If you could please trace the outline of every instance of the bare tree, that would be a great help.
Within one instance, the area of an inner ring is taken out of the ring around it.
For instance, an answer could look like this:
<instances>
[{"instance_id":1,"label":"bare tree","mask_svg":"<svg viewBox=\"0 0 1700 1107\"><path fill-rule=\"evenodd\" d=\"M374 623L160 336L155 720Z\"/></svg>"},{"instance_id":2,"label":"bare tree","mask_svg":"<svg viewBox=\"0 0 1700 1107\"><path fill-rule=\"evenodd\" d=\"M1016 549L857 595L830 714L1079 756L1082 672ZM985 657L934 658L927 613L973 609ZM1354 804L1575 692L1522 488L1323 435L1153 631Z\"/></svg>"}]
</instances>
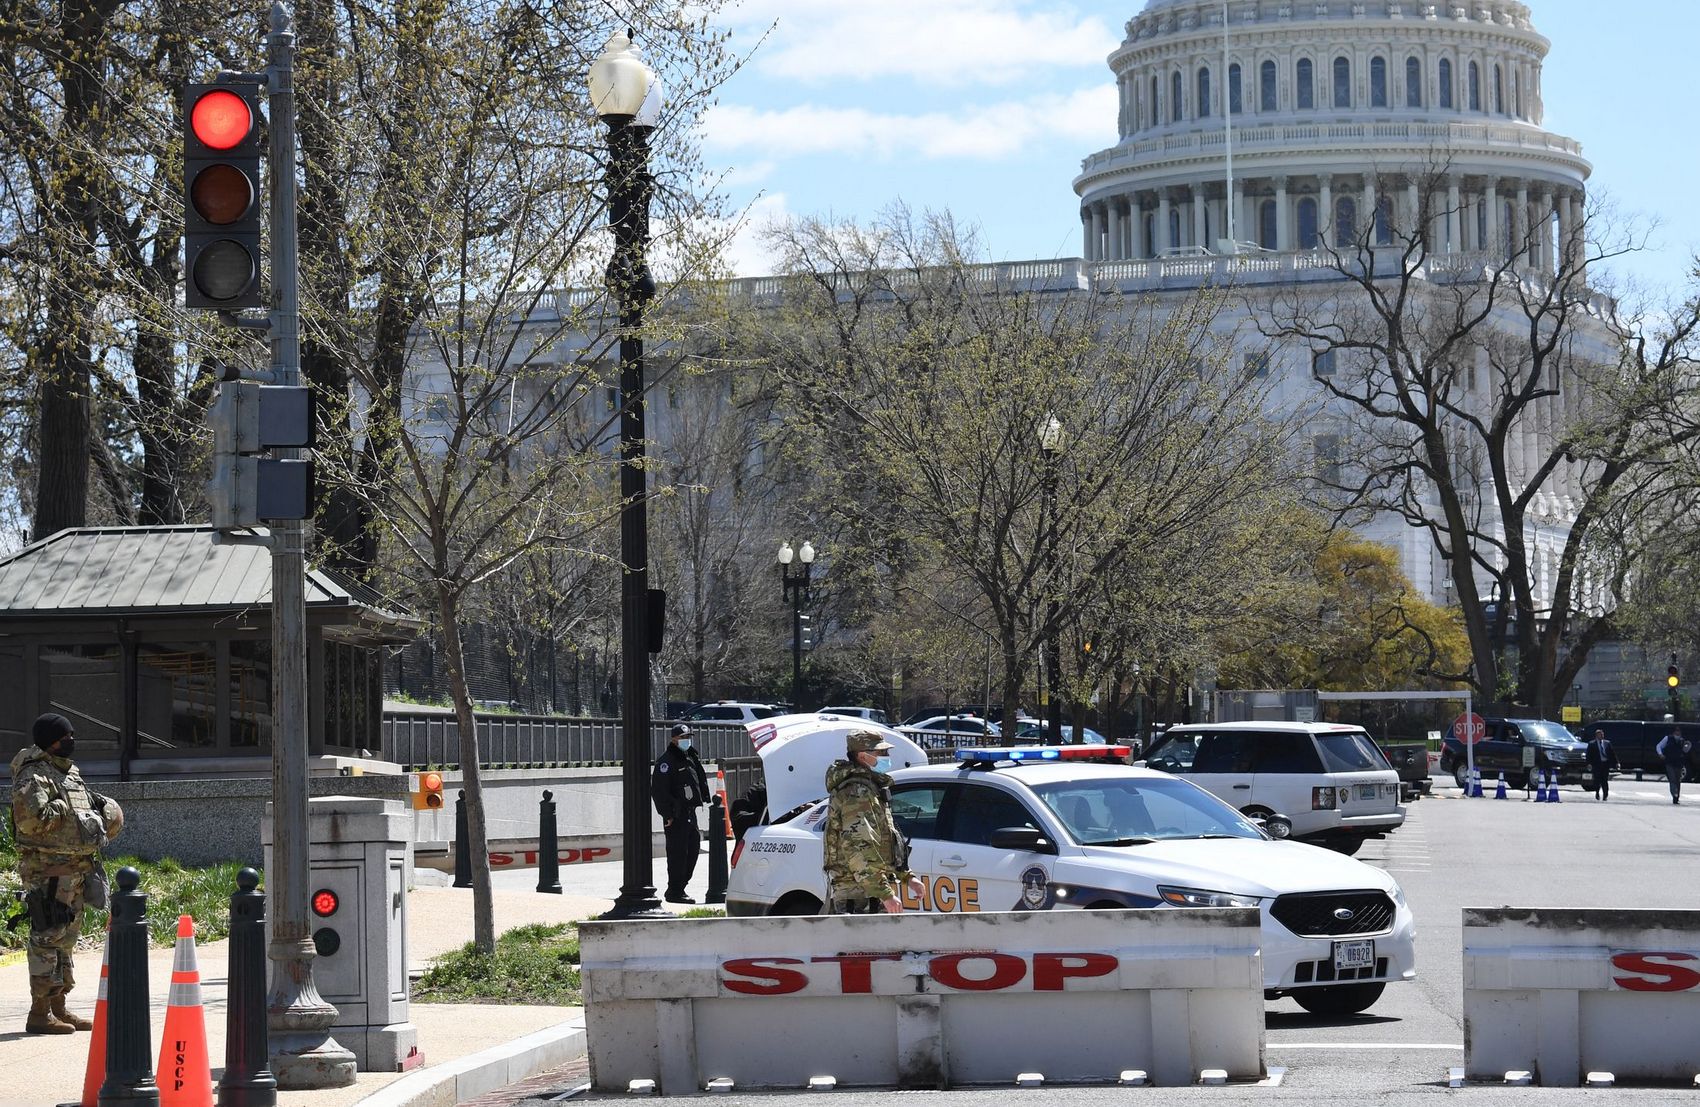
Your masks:
<instances>
[{"instance_id":1,"label":"bare tree","mask_svg":"<svg viewBox=\"0 0 1700 1107\"><path fill-rule=\"evenodd\" d=\"M1514 218L1468 252L1445 245L1474 209L1451 208L1450 167L1437 156L1434 167L1417 175L1416 207L1356 225L1350 240L1323 240L1316 257L1341 280L1323 285L1292 285L1277 294L1264 332L1310 356L1313 380L1333 402L1329 416L1349 446L1328 501L1341 518L1361 521L1369 513L1386 513L1426 533L1445 562L1470 644L1472 680L1481 696L1495 697L1513 622L1517 660L1508 680L1510 697L1543 714L1554 709L1597 642L1610 633L1620 585L1638 555L1601 530L1615 513L1631 510L1673 439L1653 429L1684 368L1700 306L1691 302L1654 333L1589 284L1590 271L1636 247L1635 233L1612 228L1609 219ZM1495 585L1503 600L1491 622L1482 581ZM1493 211L1488 226L1506 222Z\"/></svg>"}]
</instances>

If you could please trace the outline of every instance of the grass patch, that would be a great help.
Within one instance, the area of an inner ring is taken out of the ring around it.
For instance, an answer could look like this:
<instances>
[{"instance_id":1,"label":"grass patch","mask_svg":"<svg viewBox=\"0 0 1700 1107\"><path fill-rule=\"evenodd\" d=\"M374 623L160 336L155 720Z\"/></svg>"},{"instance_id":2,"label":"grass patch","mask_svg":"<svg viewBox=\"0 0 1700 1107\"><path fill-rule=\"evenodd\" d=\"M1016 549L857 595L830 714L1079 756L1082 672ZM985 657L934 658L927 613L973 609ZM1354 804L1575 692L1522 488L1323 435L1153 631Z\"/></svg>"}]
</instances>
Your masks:
<instances>
[{"instance_id":1,"label":"grass patch","mask_svg":"<svg viewBox=\"0 0 1700 1107\"><path fill-rule=\"evenodd\" d=\"M524 925L499 935L493 955L477 954L471 942L438 958L414 986L411 999L422 1002L484 1002L532 1005L576 1006L581 1002L579 961L580 957L576 923Z\"/></svg>"},{"instance_id":2,"label":"grass patch","mask_svg":"<svg viewBox=\"0 0 1700 1107\"><path fill-rule=\"evenodd\" d=\"M187 913L195 919L198 943L216 941L228 936L229 898L236 889L236 875L243 866L235 861L204 868L186 868L171 858L152 863L131 857L112 857L105 860L108 878L116 892L115 875L121 867L134 866L141 874L140 890L147 894L150 940L155 947L174 944L178 917ZM17 851L8 826L9 819L0 819L0 952L23 948L28 938L27 924L21 923L16 930L6 930L4 925L21 907L21 882L17 870ZM83 943L97 945L108 921L108 911L86 908L82 927Z\"/></svg>"}]
</instances>

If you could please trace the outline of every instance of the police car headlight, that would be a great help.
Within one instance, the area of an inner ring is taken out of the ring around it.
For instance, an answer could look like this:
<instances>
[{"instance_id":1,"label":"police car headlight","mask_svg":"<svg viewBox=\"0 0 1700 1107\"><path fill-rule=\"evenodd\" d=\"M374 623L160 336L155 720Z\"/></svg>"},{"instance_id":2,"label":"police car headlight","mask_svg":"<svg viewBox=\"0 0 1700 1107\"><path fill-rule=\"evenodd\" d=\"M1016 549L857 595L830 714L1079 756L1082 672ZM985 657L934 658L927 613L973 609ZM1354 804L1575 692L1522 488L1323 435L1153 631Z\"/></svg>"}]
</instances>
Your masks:
<instances>
[{"instance_id":1,"label":"police car headlight","mask_svg":"<svg viewBox=\"0 0 1700 1107\"><path fill-rule=\"evenodd\" d=\"M1184 907L1259 907L1260 897L1201 889L1167 886L1158 886L1158 892L1164 901L1172 905Z\"/></svg>"}]
</instances>

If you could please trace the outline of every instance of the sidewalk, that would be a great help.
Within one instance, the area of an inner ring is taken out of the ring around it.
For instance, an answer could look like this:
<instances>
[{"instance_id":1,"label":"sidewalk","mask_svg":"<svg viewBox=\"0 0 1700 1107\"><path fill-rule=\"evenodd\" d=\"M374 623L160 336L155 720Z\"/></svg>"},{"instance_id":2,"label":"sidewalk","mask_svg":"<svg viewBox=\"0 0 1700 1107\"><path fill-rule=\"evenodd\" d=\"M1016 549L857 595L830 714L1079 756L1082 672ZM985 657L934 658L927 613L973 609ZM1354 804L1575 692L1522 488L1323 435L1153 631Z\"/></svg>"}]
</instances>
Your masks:
<instances>
[{"instance_id":1,"label":"sidewalk","mask_svg":"<svg viewBox=\"0 0 1700 1107\"><path fill-rule=\"evenodd\" d=\"M437 1081L419 1074L468 1068L450 1064L530 1038L522 1047L505 1050L504 1062L460 1078L462 1086L480 1091L526 1077L539 1068L558 1065L583 1051L580 1008L414 1003L409 1006L425 1065L412 1073L361 1073L350 1088L279 1093L278 1102L286 1107L348 1107L405 1078L408 1084L380 1101L402 1105L411 1101L410 1089ZM0 966L0 1107L45 1107L79 1100L90 1035L28 1035L21 1031L29 1006L27 967L21 957ZM497 933L525 924L563 922L598 916L612 905L624 876L621 862L565 867L561 874L562 896L535 893L535 869L496 874L493 898ZM407 956L410 972L422 970L431 959L472 939L471 891L425 884L442 875L421 870L420 884L407 899ZM221 1074L224 1053L228 941L197 946L214 1080ZM162 1034L173 949L150 951L151 1034L156 1046ZM70 1006L90 1016L98 989L100 950L78 951L78 984ZM706 857L689 889L700 901L706 887ZM657 876L665 883L664 863L657 862Z\"/></svg>"}]
</instances>

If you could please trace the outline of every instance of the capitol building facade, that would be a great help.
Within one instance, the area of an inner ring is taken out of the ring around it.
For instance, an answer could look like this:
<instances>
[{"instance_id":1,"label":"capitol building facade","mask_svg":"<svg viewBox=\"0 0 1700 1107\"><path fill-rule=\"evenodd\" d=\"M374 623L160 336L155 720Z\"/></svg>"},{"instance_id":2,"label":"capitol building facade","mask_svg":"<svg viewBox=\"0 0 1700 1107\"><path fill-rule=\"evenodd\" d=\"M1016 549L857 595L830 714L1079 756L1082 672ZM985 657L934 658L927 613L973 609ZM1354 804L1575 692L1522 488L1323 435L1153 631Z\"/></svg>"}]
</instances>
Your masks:
<instances>
[{"instance_id":1,"label":"capitol building facade","mask_svg":"<svg viewBox=\"0 0 1700 1107\"><path fill-rule=\"evenodd\" d=\"M1555 281L1583 278L1584 207L1590 166L1576 141L1544 129L1540 69L1550 44L1533 27L1529 7L1514 0L1152 0L1126 26L1126 39L1108 58L1118 90L1117 144L1086 157L1073 185L1081 205L1083 285L1129 295L1185 296L1205 287L1231 290L1221 327L1233 330L1249 369L1270 376L1271 405L1306 413L1307 437L1319 466L1350 457L1363 431L1349 405L1329 396L1316 377L1332 370L1332 354L1269 337L1306 310L1323 317L1363 289L1347 277L1352 266L1370 266L1377 277L1440 286L1507 278L1538 294ZM1512 427L1507 447L1512 482L1539 481L1524 532L1537 597L1549 597L1577 504L1581 472L1561 460L1550 476L1537 477L1563 424L1579 411L1583 390L1555 376L1552 399L1540 402ZM1433 603L1455 604L1451 570L1429 533L1390 513L1358 521L1357 531L1396 549L1407 577ZM1571 353L1588 360L1615 358L1607 320L1615 305L1583 289ZM1463 398L1488 410L1496 400L1485 355ZM1528 321L1511 304L1489 323L1514 336ZM1494 499L1484 471L1475 501L1495 531Z\"/></svg>"}]
</instances>

